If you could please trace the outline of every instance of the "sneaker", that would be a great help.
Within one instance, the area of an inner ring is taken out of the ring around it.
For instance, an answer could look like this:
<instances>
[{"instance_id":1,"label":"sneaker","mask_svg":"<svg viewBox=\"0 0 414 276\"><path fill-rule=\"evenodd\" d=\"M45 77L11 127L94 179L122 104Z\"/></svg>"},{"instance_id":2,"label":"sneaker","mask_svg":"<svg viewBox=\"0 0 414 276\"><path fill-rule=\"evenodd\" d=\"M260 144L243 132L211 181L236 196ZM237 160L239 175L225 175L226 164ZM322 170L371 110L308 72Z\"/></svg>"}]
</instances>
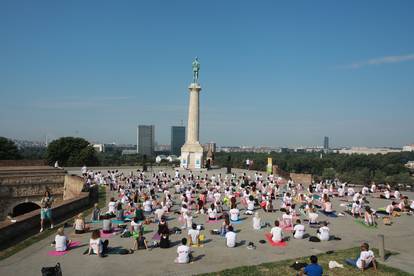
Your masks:
<instances>
[{"instance_id":1,"label":"sneaker","mask_svg":"<svg viewBox=\"0 0 414 276\"><path fill-rule=\"evenodd\" d=\"M40 233L43 232L43 228L41 228L40 231Z\"/></svg>"}]
</instances>

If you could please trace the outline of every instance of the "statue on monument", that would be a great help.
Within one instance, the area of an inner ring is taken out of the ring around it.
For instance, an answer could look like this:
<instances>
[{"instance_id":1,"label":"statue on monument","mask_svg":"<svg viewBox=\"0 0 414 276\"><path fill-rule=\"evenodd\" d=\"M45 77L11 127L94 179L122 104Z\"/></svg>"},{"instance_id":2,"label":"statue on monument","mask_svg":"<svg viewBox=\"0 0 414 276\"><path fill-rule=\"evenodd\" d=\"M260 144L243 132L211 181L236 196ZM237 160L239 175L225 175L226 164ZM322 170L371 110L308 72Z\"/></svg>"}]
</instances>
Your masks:
<instances>
[{"instance_id":1,"label":"statue on monument","mask_svg":"<svg viewBox=\"0 0 414 276\"><path fill-rule=\"evenodd\" d=\"M198 83L199 73L200 68L200 64L198 60L198 57L195 57L195 59L192 64L193 76L193 83Z\"/></svg>"}]
</instances>

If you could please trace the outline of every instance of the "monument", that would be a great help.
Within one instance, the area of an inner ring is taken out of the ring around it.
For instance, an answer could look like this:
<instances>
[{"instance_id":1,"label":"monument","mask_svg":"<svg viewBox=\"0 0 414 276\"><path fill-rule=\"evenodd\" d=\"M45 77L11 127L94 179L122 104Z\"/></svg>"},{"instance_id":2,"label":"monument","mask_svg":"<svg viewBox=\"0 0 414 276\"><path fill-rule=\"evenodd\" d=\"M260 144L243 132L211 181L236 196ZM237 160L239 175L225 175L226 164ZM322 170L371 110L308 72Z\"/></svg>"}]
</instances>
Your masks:
<instances>
[{"instance_id":1,"label":"monument","mask_svg":"<svg viewBox=\"0 0 414 276\"><path fill-rule=\"evenodd\" d=\"M203 162L203 148L200 144L199 139L199 95L201 90L201 86L198 82L200 66L200 64L197 57L196 57L192 64L193 76L193 80L189 87L189 92L190 94L189 99L188 120L186 141L181 150L181 167L187 169L201 169Z\"/></svg>"}]
</instances>

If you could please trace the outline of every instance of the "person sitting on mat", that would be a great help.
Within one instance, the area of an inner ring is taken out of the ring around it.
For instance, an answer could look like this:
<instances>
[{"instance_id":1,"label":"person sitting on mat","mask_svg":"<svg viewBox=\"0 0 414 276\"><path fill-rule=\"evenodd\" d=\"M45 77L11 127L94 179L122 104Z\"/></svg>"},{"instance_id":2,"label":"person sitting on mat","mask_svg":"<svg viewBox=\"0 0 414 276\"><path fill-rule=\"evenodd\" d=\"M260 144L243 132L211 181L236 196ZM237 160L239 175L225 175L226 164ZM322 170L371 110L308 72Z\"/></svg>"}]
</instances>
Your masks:
<instances>
[{"instance_id":1,"label":"person sitting on mat","mask_svg":"<svg viewBox=\"0 0 414 276\"><path fill-rule=\"evenodd\" d=\"M359 200L355 201L357 202L352 203L351 212L352 216L355 217L355 216L362 217L362 212L361 208L362 210L361 204Z\"/></svg>"},{"instance_id":2,"label":"person sitting on mat","mask_svg":"<svg viewBox=\"0 0 414 276\"><path fill-rule=\"evenodd\" d=\"M292 220L293 220L293 216L291 215L289 210L285 210L287 211L282 215L282 223L284 228L289 227L291 227L293 225Z\"/></svg>"},{"instance_id":3,"label":"person sitting on mat","mask_svg":"<svg viewBox=\"0 0 414 276\"><path fill-rule=\"evenodd\" d=\"M91 236L89 243L89 247L88 252L89 255L94 254L102 258L107 251L109 242L108 240L102 241L102 239L100 237L100 231L98 230L93 230Z\"/></svg>"},{"instance_id":4,"label":"person sitting on mat","mask_svg":"<svg viewBox=\"0 0 414 276\"><path fill-rule=\"evenodd\" d=\"M118 202L116 206L116 219L120 221L124 221L124 212L123 207L121 202Z\"/></svg>"},{"instance_id":5,"label":"person sitting on mat","mask_svg":"<svg viewBox=\"0 0 414 276\"><path fill-rule=\"evenodd\" d=\"M312 210L311 208L308 214L309 224L312 225L317 225L318 223L318 215L315 210L314 207Z\"/></svg>"},{"instance_id":6,"label":"person sitting on mat","mask_svg":"<svg viewBox=\"0 0 414 276\"><path fill-rule=\"evenodd\" d=\"M377 271L377 266L375 258L375 256L372 250L369 250L369 246L366 242L361 245L361 251L359 257L355 259L348 259L347 258L346 263L350 265L358 268L362 270L363 271L370 267L373 267L374 271Z\"/></svg>"},{"instance_id":7,"label":"person sitting on mat","mask_svg":"<svg viewBox=\"0 0 414 276\"><path fill-rule=\"evenodd\" d=\"M283 233L282 228L279 227L280 224L278 220L277 219L274 223L275 226L272 228L270 232L272 236L272 241L275 242L279 242L283 241Z\"/></svg>"},{"instance_id":8,"label":"person sitting on mat","mask_svg":"<svg viewBox=\"0 0 414 276\"><path fill-rule=\"evenodd\" d=\"M90 230L88 226L85 222L85 220L83 214L84 213L79 213L77 217L74 222L73 227L75 229L75 233L78 234L82 234Z\"/></svg>"},{"instance_id":9,"label":"person sitting on mat","mask_svg":"<svg viewBox=\"0 0 414 276\"><path fill-rule=\"evenodd\" d=\"M231 208L229 212L230 213L230 217L231 221L237 221L239 220L239 216L240 212L238 208L237 210L236 204L232 204Z\"/></svg>"},{"instance_id":10,"label":"person sitting on mat","mask_svg":"<svg viewBox=\"0 0 414 276\"><path fill-rule=\"evenodd\" d=\"M148 251L148 245L146 239L143 235L143 228L142 228L137 232L133 232L134 241L134 245L133 250L135 251L141 249L147 249Z\"/></svg>"},{"instance_id":11,"label":"person sitting on mat","mask_svg":"<svg viewBox=\"0 0 414 276\"><path fill-rule=\"evenodd\" d=\"M98 203L95 203L94 206L94 210L93 208L91 219L92 221L96 221L100 220L101 211L99 207L98 208Z\"/></svg>"},{"instance_id":12,"label":"person sitting on mat","mask_svg":"<svg viewBox=\"0 0 414 276\"><path fill-rule=\"evenodd\" d=\"M189 246L196 245L194 246L199 246L201 245L200 240L200 230L197 229L197 224L193 223L191 229L189 229L188 234L189 242Z\"/></svg>"},{"instance_id":13,"label":"person sitting on mat","mask_svg":"<svg viewBox=\"0 0 414 276\"><path fill-rule=\"evenodd\" d=\"M373 226L377 224L375 220L375 216L373 210L368 206L367 205L365 209L364 220L365 224L369 226Z\"/></svg>"},{"instance_id":14,"label":"person sitting on mat","mask_svg":"<svg viewBox=\"0 0 414 276\"><path fill-rule=\"evenodd\" d=\"M249 196L246 201L247 201L247 209L245 213L247 215L253 215L253 212L255 208L255 203L253 195L249 195Z\"/></svg>"},{"instance_id":15,"label":"person sitting on mat","mask_svg":"<svg viewBox=\"0 0 414 276\"><path fill-rule=\"evenodd\" d=\"M237 235L234 231L233 226L230 225L228 228L228 231L225 236L226 240L226 246L230 248L232 248L236 247L236 243Z\"/></svg>"},{"instance_id":16,"label":"person sitting on mat","mask_svg":"<svg viewBox=\"0 0 414 276\"><path fill-rule=\"evenodd\" d=\"M185 264L191 262L192 258L191 252L189 246L187 246L187 240L186 238L182 238L181 243L182 243L177 249L177 253L178 255L176 259L175 258L175 263L180 264Z\"/></svg>"},{"instance_id":17,"label":"person sitting on mat","mask_svg":"<svg viewBox=\"0 0 414 276\"><path fill-rule=\"evenodd\" d=\"M333 213L332 206L332 204L330 200L329 199L328 197L324 203L323 203L322 207L322 211L329 214L332 213Z\"/></svg>"},{"instance_id":18,"label":"person sitting on mat","mask_svg":"<svg viewBox=\"0 0 414 276\"><path fill-rule=\"evenodd\" d=\"M255 212L255 214L253 218L253 229L256 230L260 230L261 228L261 219L258 212Z\"/></svg>"},{"instance_id":19,"label":"person sitting on mat","mask_svg":"<svg viewBox=\"0 0 414 276\"><path fill-rule=\"evenodd\" d=\"M225 235L228 231L229 227L231 224L230 218L228 214L229 213L224 213L223 218L224 216L224 220L223 222L220 230L220 234L221 236L225 236Z\"/></svg>"},{"instance_id":20,"label":"person sitting on mat","mask_svg":"<svg viewBox=\"0 0 414 276\"><path fill-rule=\"evenodd\" d=\"M214 204L212 203L210 206L210 207L207 212L208 214L208 219L211 220L217 220L218 218L217 211Z\"/></svg>"},{"instance_id":21,"label":"person sitting on mat","mask_svg":"<svg viewBox=\"0 0 414 276\"><path fill-rule=\"evenodd\" d=\"M55 237L55 250L59 252L61 251L65 251L67 250L70 243L71 242L64 233L64 228L62 227L57 230L57 233Z\"/></svg>"},{"instance_id":22,"label":"person sitting on mat","mask_svg":"<svg viewBox=\"0 0 414 276\"><path fill-rule=\"evenodd\" d=\"M297 219L296 222L296 224L293 229L293 237L296 239L302 239L304 235L305 231L305 226L302 224L300 219Z\"/></svg>"},{"instance_id":23,"label":"person sitting on mat","mask_svg":"<svg viewBox=\"0 0 414 276\"><path fill-rule=\"evenodd\" d=\"M168 225L164 217L163 217L159 223L158 226L158 233L160 237L160 248L169 248L170 246L170 241L169 239L170 231L168 227Z\"/></svg>"},{"instance_id":24,"label":"person sitting on mat","mask_svg":"<svg viewBox=\"0 0 414 276\"><path fill-rule=\"evenodd\" d=\"M102 216L102 232L105 233L112 233L112 226L111 219L110 215L106 214L107 215Z\"/></svg>"},{"instance_id":25,"label":"person sitting on mat","mask_svg":"<svg viewBox=\"0 0 414 276\"><path fill-rule=\"evenodd\" d=\"M322 241L328 241L330 238L330 229L326 226L329 224L325 221L324 223L323 221L323 226L318 229L317 232L317 237Z\"/></svg>"}]
</instances>

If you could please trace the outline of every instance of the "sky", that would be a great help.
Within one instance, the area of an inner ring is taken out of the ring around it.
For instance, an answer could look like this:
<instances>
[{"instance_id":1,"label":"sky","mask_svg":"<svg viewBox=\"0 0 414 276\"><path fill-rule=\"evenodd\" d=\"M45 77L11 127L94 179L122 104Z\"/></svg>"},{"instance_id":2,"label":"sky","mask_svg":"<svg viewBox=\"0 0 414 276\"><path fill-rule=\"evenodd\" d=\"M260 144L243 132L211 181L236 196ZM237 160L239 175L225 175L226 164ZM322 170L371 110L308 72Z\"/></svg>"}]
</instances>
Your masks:
<instances>
[{"instance_id":1,"label":"sky","mask_svg":"<svg viewBox=\"0 0 414 276\"><path fill-rule=\"evenodd\" d=\"M68 0L64 1L0 0L0 136L18 139L35 140L53 139L64 136L79 136L95 142L135 143L137 124L155 124L155 140L161 144L169 144L171 125L187 125L188 87L192 79L191 62L198 55L201 65L199 81L202 87L200 98L200 142L214 141L219 145L322 146L324 136L329 136L331 146L401 146L414 142L414 15L414 0L323 1L228 1L218 0L200 1L180 0L150 1Z\"/></svg>"}]
</instances>

